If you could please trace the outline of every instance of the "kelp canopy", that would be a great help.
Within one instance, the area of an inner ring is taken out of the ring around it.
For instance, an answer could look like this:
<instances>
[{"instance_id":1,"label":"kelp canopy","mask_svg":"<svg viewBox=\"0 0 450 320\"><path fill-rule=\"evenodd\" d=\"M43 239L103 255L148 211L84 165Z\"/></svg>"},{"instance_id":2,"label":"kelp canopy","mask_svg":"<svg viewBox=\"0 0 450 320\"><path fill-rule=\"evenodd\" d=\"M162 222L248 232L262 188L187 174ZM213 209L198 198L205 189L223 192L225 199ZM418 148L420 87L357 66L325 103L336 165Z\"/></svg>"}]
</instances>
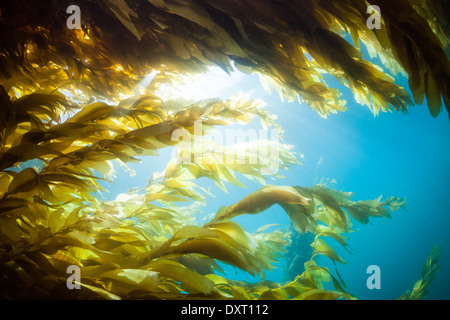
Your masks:
<instances>
[{"instance_id":1,"label":"kelp canopy","mask_svg":"<svg viewBox=\"0 0 450 320\"><path fill-rule=\"evenodd\" d=\"M225 161L236 149L204 140L201 151L190 154L191 162L173 158L163 173L155 173L144 188L131 190L112 201L102 201L100 180L113 179L113 160L121 164L139 161L138 157L157 155L157 149L178 145L172 136L179 131L195 133L195 121L201 121L204 131L191 139L199 140L213 127L247 123L258 117L265 126L277 126L261 102L238 97L205 100L186 105L165 103L155 93L159 85L177 80L183 74L205 72L208 66L215 65L230 73L236 68L244 72L256 72L289 99L301 98L322 116L346 109L337 89L327 87L323 74L329 73L352 90L358 102L365 104L375 113L394 109L405 112L412 101L419 104L426 98L431 115L438 116L443 105L450 110L449 26L446 20L450 5L445 1L324 1L274 1L100 0L79 2L82 29L69 29L67 25L69 1L10 1L1 3L0 61L1 99L0 122L0 290L2 298L167 299L197 298L218 299L354 299L338 274L318 265L314 259L319 254L337 263L345 262L326 241L332 240L347 248L344 234L352 231L353 221L364 224L374 217L390 217L390 212L405 206L405 199L396 197L362 201L351 200L353 193L338 191L323 185L309 187L266 185L271 163L257 152L263 147L275 151L280 168L287 168L300 162L288 144L265 141L243 146L246 154L257 154L257 163L236 164ZM289 242L289 235L279 230L269 232L264 225L252 235L232 219L238 215L259 213L279 204L288 215L296 232L315 234L312 257L305 265L305 271L285 284L266 282L250 284L230 280L218 275L217 259L255 275L270 270ZM227 183L243 186L240 176L258 181L264 185L232 206L219 208L214 218L202 225L195 222L195 202L208 200L209 193L195 181L201 177L210 178L223 189ZM423 297L436 269L439 252L437 248L432 251L419 281L402 299L415 299ZM379 58L392 73L403 72L408 78L413 98L389 76L362 56L361 44ZM381 28L367 28L368 4L381 8ZM71 265L80 268L79 290L68 290L67 271ZM141 91L135 90L150 73L154 81ZM329 281L334 290L325 289L323 283Z\"/></svg>"},{"instance_id":2,"label":"kelp canopy","mask_svg":"<svg viewBox=\"0 0 450 320\"><path fill-rule=\"evenodd\" d=\"M415 103L421 104L425 96L432 116L437 116L440 112L443 98L446 108L450 109L449 25L447 21L450 11L448 1L432 0L408 1L319 0L307 1L232 0L222 1L148 0L101 0L97 1L80 1L81 30L66 28L70 1L9 1L1 5L1 40L0 73L6 93L13 87L30 89L54 89L77 80L77 86L87 96L117 97L119 92L128 92L142 76L164 65L171 72L203 72L206 66L215 64L228 72L232 72L232 63L243 72L257 72L268 79L287 97L293 99L297 93L313 108L322 115L343 110L343 102L338 91L327 86L321 74L329 73L351 89L360 102L368 105L375 113L391 109L406 111L411 99L406 91L394 83L393 79L363 57L359 49L362 43L369 47L370 54L379 55L383 63L394 73L401 72L407 75ZM378 6L381 11L381 28L368 29L368 4ZM354 47L343 38L344 33L350 34Z\"/></svg>"}]
</instances>

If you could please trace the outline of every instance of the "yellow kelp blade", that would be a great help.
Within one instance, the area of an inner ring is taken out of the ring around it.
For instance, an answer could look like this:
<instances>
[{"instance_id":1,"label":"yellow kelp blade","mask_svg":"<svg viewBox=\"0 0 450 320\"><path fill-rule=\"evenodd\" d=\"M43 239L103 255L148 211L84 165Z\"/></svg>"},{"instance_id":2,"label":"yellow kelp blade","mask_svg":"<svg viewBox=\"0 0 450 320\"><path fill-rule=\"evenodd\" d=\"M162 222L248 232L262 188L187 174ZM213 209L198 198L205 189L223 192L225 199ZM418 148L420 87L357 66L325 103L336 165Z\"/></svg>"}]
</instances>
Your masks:
<instances>
[{"instance_id":1,"label":"yellow kelp blade","mask_svg":"<svg viewBox=\"0 0 450 320\"><path fill-rule=\"evenodd\" d=\"M434 245L431 250L424 265L422 270L421 277L414 285L412 291L409 290L400 296L397 300L419 300L424 298L428 293L428 288L434 279L435 277L435 273L439 267L438 263L441 255L442 248L442 244Z\"/></svg>"},{"instance_id":2,"label":"yellow kelp blade","mask_svg":"<svg viewBox=\"0 0 450 320\"><path fill-rule=\"evenodd\" d=\"M254 214L259 213L269 208L273 205L278 203L299 204L306 204L306 200L293 187L285 186L265 186L257 191L247 196L237 203L230 206L222 215L214 217L217 220L228 219L243 214Z\"/></svg>"},{"instance_id":3,"label":"yellow kelp blade","mask_svg":"<svg viewBox=\"0 0 450 320\"><path fill-rule=\"evenodd\" d=\"M108 271L98 276L101 280L105 282L105 286L107 290L116 294L121 295L125 295L134 290L138 289L152 292L156 290L159 280L157 273L153 271L144 270L136 269L117 269L115 270Z\"/></svg>"},{"instance_id":4,"label":"yellow kelp blade","mask_svg":"<svg viewBox=\"0 0 450 320\"><path fill-rule=\"evenodd\" d=\"M39 176L33 168L27 168L16 174L14 178L9 185L7 194L12 195L16 197L23 198L28 198L38 193Z\"/></svg>"},{"instance_id":5,"label":"yellow kelp blade","mask_svg":"<svg viewBox=\"0 0 450 320\"><path fill-rule=\"evenodd\" d=\"M169 253L178 254L197 253L205 255L209 257L217 259L230 264L248 272L253 273L251 269L249 268L247 260L243 254L240 251L224 241L220 239L214 238L209 238L207 239L198 239L188 240L176 246L170 248L167 252Z\"/></svg>"},{"instance_id":6,"label":"yellow kelp blade","mask_svg":"<svg viewBox=\"0 0 450 320\"><path fill-rule=\"evenodd\" d=\"M320 289L312 289L305 292L294 298L292 299L295 300L336 300L344 297L344 294L340 292L328 290Z\"/></svg>"},{"instance_id":7,"label":"yellow kelp blade","mask_svg":"<svg viewBox=\"0 0 450 320\"><path fill-rule=\"evenodd\" d=\"M145 266L147 268L158 273L161 276L170 278L181 283L181 287L185 289L190 292L200 292L207 295L211 292L214 286L214 282L206 277L199 274L190 270L181 264L174 261L162 259L151 261L151 262Z\"/></svg>"},{"instance_id":8,"label":"yellow kelp blade","mask_svg":"<svg viewBox=\"0 0 450 320\"><path fill-rule=\"evenodd\" d=\"M229 236L240 246L251 252L255 249L256 245L255 241L252 237L242 226L237 223L233 221L229 220L230 221L223 221L214 223L209 225L207 229L214 230L218 230L225 233Z\"/></svg>"},{"instance_id":9,"label":"yellow kelp blade","mask_svg":"<svg viewBox=\"0 0 450 320\"><path fill-rule=\"evenodd\" d=\"M78 4L82 12L96 12L83 26L83 30L54 27L65 25L67 17L60 14L62 6L50 6L51 1L47 0L40 4L47 9L45 17L35 17L31 12L20 10L20 4L1 6L1 12L12 21L29 21L28 25L18 28L12 23L5 23L3 53L0 57L4 67L0 75L7 92L28 92L30 86L70 90L76 96L95 96L117 100L118 95L132 93L141 76L157 69L161 71L154 79L162 79L189 73L202 73L208 66L216 65L228 72L232 71L231 60L241 71L256 72L272 80L275 88L288 99L295 99L296 93L323 116L343 109L339 93L325 84L321 73L327 72L349 87L355 95L362 97L359 102L368 104L374 113L391 109L405 110L411 100L404 90L363 57L360 44L369 44L370 52L381 51L382 61L394 71L401 68L413 80L410 86L416 96L429 95L432 114L439 111L436 97L444 96L448 109L448 94L449 62L445 52L448 47L448 28L445 23L446 6L436 1L413 2L380 0L371 4L381 7L380 28L367 28L369 2L361 0L343 0L338 3L317 0L307 4L290 2L279 5L276 1L261 5L246 1L233 1L233 6L217 1L198 2L186 1L154 1L142 7L137 0L120 1L102 0L92 4ZM351 34L355 47L346 41L345 34ZM418 88L417 83L424 83L429 77L432 84ZM122 46L117 46L115 39L121 39ZM129 48L123 55L123 47Z\"/></svg>"}]
</instances>

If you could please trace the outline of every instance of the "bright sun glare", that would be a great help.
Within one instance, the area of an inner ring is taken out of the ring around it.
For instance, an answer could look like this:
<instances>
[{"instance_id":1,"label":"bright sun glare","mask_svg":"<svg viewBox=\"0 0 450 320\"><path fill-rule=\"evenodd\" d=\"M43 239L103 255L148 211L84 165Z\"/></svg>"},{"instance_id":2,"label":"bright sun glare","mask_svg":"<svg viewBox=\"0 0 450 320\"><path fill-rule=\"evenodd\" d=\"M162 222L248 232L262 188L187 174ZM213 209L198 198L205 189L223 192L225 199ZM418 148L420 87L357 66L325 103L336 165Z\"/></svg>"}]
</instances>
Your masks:
<instances>
[{"instance_id":1,"label":"bright sun glare","mask_svg":"<svg viewBox=\"0 0 450 320\"><path fill-rule=\"evenodd\" d=\"M168 85L162 84L156 94L164 100L173 99L171 100L181 99L197 101L198 100L210 98L221 97L227 89L240 82L245 74L244 74L239 71L234 71L229 75L224 71L218 67L211 67L208 72L197 75L181 76L179 82Z\"/></svg>"}]
</instances>

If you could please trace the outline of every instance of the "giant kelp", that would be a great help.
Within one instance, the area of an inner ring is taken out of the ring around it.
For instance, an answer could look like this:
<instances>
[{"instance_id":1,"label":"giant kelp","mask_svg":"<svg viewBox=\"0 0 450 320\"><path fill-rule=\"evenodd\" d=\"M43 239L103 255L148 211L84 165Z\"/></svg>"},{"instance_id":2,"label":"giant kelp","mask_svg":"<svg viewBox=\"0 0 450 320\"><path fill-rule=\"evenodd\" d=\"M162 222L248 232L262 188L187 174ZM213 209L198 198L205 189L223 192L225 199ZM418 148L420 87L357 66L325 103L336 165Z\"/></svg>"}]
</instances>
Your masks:
<instances>
[{"instance_id":1,"label":"giant kelp","mask_svg":"<svg viewBox=\"0 0 450 320\"><path fill-rule=\"evenodd\" d=\"M449 110L450 64L446 52L449 42L447 18L449 11L445 1L380 1L348 0L336 2L323 0L305 1L255 1L121 0L80 1L81 29L70 30L66 26L68 1L49 1L39 2L15 1L1 4L1 36L0 75L7 93L13 86L30 89L36 87L47 89L75 83L86 96L97 95L111 97L130 90L141 76L164 65L173 73L203 72L206 66L215 64L230 73L233 65L245 72L256 72L269 81L291 100L298 93L307 104L324 116L329 113L346 110L338 90L328 87L322 73L329 73L351 89L359 102L366 104L375 112L393 109L406 111L411 99L405 89L395 84L394 79L364 58L360 50L360 41L369 47L371 55L380 55L382 61L393 73L402 72L407 74L414 101L420 105L425 96L431 113L434 117L441 111L442 99ZM367 28L368 5L378 6L381 11L379 28ZM346 40L345 34L350 34L354 47Z\"/></svg>"},{"instance_id":2,"label":"giant kelp","mask_svg":"<svg viewBox=\"0 0 450 320\"><path fill-rule=\"evenodd\" d=\"M173 82L183 73L200 72L213 63L231 73L233 65L244 72L257 72L291 100L297 93L322 116L346 109L338 91L326 85L321 73L328 72L349 87L360 101L369 105L374 112L391 109L406 111L411 100L405 90L361 55L359 40L373 49L385 48L381 58L393 71L406 71L416 103L426 96L432 114L437 115L441 105L441 94L448 109L448 61L443 50L449 46L444 19L430 20L430 8L439 8L439 2L373 2L383 9L383 28L376 30L365 29L367 3L360 1L312 1L147 1L104 0L81 2L82 30L66 28L68 1L45 7L45 3L18 1L1 3L0 108L0 290L2 298L145 299L354 299L339 274L319 265L315 258L323 255L336 264L345 262L328 241L347 247L345 234L352 231L354 222L366 224L372 217L390 217L392 212L405 205L405 199L396 197L361 201L352 201L353 193L340 191L321 185L308 187L267 184L273 160L283 169L300 163L290 145L269 141L244 144L238 149L206 140L209 128L246 123L259 117L263 126L276 126L273 115L268 113L261 102L240 97L169 104L156 95L159 85ZM296 233L314 233L311 258L305 264L304 272L284 283L263 281L253 284L230 280L218 275L221 261L255 275L262 275L273 267L291 241L285 230L268 231L268 225L251 234L232 218L245 214L256 215L278 204L289 216ZM114 179L114 163L139 162L143 156L157 156L159 149L182 145L182 154L170 161L162 173L153 173L146 185L110 200L102 199L103 184ZM195 218L198 211L194 204L207 200L210 194L199 182L202 177L212 180L224 190L228 183L244 187L244 179L252 179L264 185L234 204L220 207L210 220L200 224ZM413 292L400 296L406 299L422 298L437 267L438 253L434 249ZM80 290L67 290L67 271L70 266L80 267ZM256 155L256 162L230 163L237 150L245 154ZM155 70L159 72L145 90L135 91L143 77ZM189 137L190 148L173 137L178 133ZM258 153L259 148L275 151L276 159L268 160L269 152ZM355 47L343 38L342 32L351 34ZM401 10L414 19L406 20L398 15ZM324 282L331 282L333 290L325 289ZM195 131L199 120L203 130Z\"/></svg>"},{"instance_id":3,"label":"giant kelp","mask_svg":"<svg viewBox=\"0 0 450 320\"><path fill-rule=\"evenodd\" d=\"M256 112L258 103L239 100L203 100L176 112L164 112L162 101L153 95L137 98L131 106L125 101L117 105L95 102L75 112L76 105L70 103L59 93L32 93L14 101L3 95L10 108L3 108L1 195L1 290L3 298L40 298L175 299L190 297L216 299L318 299L355 298L345 290L343 280L315 262L316 255L326 256L336 263L345 262L324 239L329 237L346 247L344 234L352 230L351 216L360 223L366 223L370 217L390 216L387 206L393 211L405 205L405 199L390 197L384 201L380 199L353 202L351 193L338 191L322 185L310 187L265 185L233 205L221 207L209 222L199 225L193 218L196 211L176 203L204 201L209 192L194 182L200 177L212 178L223 189L226 182L242 186L242 181L235 176L241 174L264 183L267 177L261 173L270 161L228 165L225 160L228 148L223 148L219 159L214 148L204 148L196 161L184 161L180 158L171 159L163 173L155 173L144 187L120 195L114 200L102 200L100 179L111 179L111 159L123 162L138 161L138 156L155 154L156 150L175 144L170 135L177 129L192 130L193 122L179 120L178 114L188 112L222 124L232 121L229 111L222 120L221 111L230 110L241 121L243 112L249 118L266 114ZM305 271L285 284L277 284L265 281L254 285L228 280L216 274L220 269L216 259L253 274L262 274L271 268L289 242L288 234L279 230L268 232L264 226L251 235L231 218L244 214L257 214L276 204L284 208L297 232L310 232L317 235L312 243L313 255L305 265ZM67 267L77 265L81 270L80 290L67 290ZM299 162L285 144L279 144L279 164L286 168ZM335 291L325 290L322 281L332 281ZM31 160L35 161L34 167L25 165ZM435 264L434 260L429 263L432 269ZM210 157L214 161L201 161ZM192 135L192 139L202 139Z\"/></svg>"}]
</instances>

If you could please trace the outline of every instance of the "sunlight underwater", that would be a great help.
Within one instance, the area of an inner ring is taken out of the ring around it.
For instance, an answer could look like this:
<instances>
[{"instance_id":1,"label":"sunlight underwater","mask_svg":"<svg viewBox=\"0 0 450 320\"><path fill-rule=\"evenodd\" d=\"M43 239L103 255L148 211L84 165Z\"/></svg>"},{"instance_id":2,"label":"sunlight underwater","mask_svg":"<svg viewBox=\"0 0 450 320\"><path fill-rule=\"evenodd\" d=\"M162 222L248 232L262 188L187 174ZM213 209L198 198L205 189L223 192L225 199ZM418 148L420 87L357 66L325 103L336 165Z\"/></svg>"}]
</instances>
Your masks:
<instances>
[{"instance_id":1,"label":"sunlight underwater","mask_svg":"<svg viewBox=\"0 0 450 320\"><path fill-rule=\"evenodd\" d=\"M435 298L448 300L448 276L439 269L439 259L448 264L448 255L440 241L446 237L449 204L445 192L449 175L448 119L450 83L448 4L437 1L409 2L367 1L381 9L380 28L367 28L368 4L364 1L312 1L307 4L278 1L145 1L102 0L80 4L81 29L68 28L65 0L51 7L50 1L1 3L0 108L0 294L2 299L411 299ZM380 280L369 274L370 266L381 267L381 289L369 287Z\"/></svg>"}]
</instances>

